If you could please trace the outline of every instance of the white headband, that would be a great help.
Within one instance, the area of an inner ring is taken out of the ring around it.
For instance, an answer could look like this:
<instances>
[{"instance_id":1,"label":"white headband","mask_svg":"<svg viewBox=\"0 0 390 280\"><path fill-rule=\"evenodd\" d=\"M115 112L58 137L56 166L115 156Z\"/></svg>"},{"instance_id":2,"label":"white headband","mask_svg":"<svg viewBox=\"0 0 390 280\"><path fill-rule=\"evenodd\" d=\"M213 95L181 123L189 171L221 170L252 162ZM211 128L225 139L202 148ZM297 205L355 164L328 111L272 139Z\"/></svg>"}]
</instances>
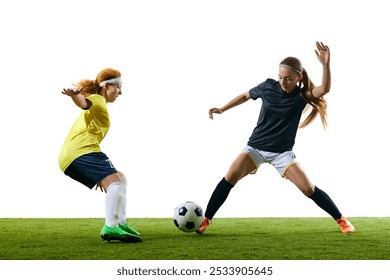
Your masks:
<instances>
[{"instance_id":1,"label":"white headband","mask_svg":"<svg viewBox=\"0 0 390 280\"><path fill-rule=\"evenodd\" d=\"M284 64L280 64L279 66L287 68L292 70L300 74L302 74L302 72L290 66Z\"/></svg>"},{"instance_id":2,"label":"white headband","mask_svg":"<svg viewBox=\"0 0 390 280\"><path fill-rule=\"evenodd\" d=\"M117 77L119 78L114 78L109 80L103 81L99 83L99 86L102 87L107 83L112 84L122 84L122 82L121 77Z\"/></svg>"}]
</instances>

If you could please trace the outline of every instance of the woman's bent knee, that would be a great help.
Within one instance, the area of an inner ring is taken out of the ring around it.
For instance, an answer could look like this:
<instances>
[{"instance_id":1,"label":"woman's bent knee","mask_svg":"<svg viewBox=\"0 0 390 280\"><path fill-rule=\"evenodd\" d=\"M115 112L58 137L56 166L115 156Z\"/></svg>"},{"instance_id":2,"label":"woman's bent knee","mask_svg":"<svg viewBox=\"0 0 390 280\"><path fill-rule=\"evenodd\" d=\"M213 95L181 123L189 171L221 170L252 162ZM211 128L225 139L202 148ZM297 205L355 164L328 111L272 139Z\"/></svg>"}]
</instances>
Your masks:
<instances>
[{"instance_id":1,"label":"woman's bent knee","mask_svg":"<svg viewBox=\"0 0 390 280\"><path fill-rule=\"evenodd\" d=\"M119 173L114 173L107 176L98 183L104 190L107 190L110 185L115 182L121 182L121 179Z\"/></svg>"},{"instance_id":2,"label":"woman's bent knee","mask_svg":"<svg viewBox=\"0 0 390 280\"><path fill-rule=\"evenodd\" d=\"M315 186L310 185L306 187L305 187L301 189L300 187L300 189L305 196L309 197L313 195L314 194Z\"/></svg>"}]
</instances>

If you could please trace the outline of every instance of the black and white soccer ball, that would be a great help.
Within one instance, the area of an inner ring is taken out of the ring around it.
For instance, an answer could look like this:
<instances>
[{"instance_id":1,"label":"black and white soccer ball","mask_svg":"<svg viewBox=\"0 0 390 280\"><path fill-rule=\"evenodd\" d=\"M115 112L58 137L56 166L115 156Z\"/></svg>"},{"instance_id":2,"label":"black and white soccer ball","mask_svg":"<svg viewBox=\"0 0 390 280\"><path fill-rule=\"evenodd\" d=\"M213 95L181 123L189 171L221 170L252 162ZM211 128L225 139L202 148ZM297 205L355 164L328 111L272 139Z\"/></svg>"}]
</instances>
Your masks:
<instances>
[{"instance_id":1,"label":"black and white soccer ball","mask_svg":"<svg viewBox=\"0 0 390 280\"><path fill-rule=\"evenodd\" d=\"M174 223L178 229L182 231L187 233L196 231L201 225L203 221L203 210L200 206L195 203L190 201L185 201L187 202L182 203L176 207L174 211L173 218Z\"/></svg>"}]
</instances>

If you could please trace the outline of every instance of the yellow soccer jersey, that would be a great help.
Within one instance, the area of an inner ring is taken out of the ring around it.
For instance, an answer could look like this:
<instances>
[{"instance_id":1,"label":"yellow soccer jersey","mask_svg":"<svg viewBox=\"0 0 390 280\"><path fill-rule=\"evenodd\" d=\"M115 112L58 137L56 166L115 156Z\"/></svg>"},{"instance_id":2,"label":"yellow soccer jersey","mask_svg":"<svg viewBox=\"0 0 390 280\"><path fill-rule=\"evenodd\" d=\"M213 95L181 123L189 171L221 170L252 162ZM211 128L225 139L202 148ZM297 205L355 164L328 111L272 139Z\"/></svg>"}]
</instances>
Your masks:
<instances>
[{"instance_id":1,"label":"yellow soccer jersey","mask_svg":"<svg viewBox=\"0 0 390 280\"><path fill-rule=\"evenodd\" d=\"M87 97L92 102L92 106L87 110L83 110L73 125L64 143L59 156L59 165L62 171L65 171L70 164L77 158L83 155L95 152L101 152L100 145L101 142L109 130L110 124L110 120L105 99L103 96L97 94L93 94Z\"/></svg>"}]
</instances>

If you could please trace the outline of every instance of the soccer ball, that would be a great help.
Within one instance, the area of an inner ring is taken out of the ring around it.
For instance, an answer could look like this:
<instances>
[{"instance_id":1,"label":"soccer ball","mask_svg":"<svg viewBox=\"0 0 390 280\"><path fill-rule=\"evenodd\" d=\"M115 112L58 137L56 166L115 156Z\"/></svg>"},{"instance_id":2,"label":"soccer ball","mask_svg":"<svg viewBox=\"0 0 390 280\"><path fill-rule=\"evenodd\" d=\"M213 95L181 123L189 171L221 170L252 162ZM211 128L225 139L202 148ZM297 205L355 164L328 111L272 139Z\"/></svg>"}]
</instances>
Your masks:
<instances>
[{"instance_id":1,"label":"soccer ball","mask_svg":"<svg viewBox=\"0 0 390 280\"><path fill-rule=\"evenodd\" d=\"M187 233L196 231L201 225L203 221L203 210L200 206L195 203L190 201L185 201L187 202L182 203L176 207L174 211L173 218L174 223L178 229L182 231Z\"/></svg>"}]
</instances>

